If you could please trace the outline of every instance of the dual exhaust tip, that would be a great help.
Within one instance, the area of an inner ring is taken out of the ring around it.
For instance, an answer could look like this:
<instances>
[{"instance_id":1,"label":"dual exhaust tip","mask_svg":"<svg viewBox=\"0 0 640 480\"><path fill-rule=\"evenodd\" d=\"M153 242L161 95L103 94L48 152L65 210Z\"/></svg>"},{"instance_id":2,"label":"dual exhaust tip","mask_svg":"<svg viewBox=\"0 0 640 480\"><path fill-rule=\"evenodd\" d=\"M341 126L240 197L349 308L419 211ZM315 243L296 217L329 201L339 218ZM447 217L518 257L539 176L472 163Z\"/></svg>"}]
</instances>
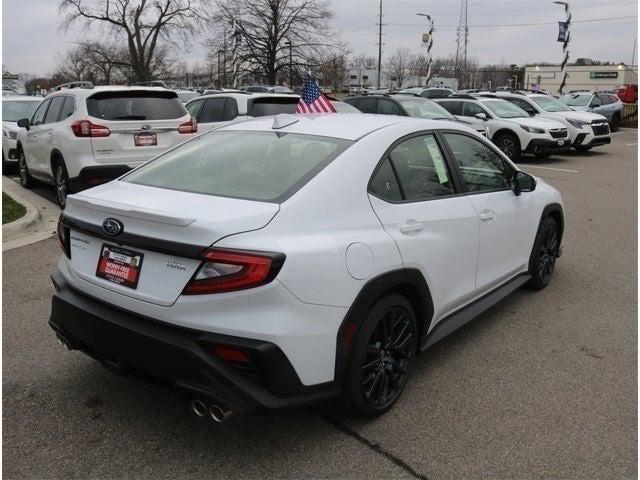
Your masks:
<instances>
[{"instance_id":1,"label":"dual exhaust tip","mask_svg":"<svg viewBox=\"0 0 640 480\"><path fill-rule=\"evenodd\" d=\"M203 401L198 399L194 399L191 403L191 409L194 414L199 417L204 417L208 414L216 423L221 423L233 415L233 411L225 409L221 406L217 404L212 404L207 407L207 406Z\"/></svg>"}]
</instances>

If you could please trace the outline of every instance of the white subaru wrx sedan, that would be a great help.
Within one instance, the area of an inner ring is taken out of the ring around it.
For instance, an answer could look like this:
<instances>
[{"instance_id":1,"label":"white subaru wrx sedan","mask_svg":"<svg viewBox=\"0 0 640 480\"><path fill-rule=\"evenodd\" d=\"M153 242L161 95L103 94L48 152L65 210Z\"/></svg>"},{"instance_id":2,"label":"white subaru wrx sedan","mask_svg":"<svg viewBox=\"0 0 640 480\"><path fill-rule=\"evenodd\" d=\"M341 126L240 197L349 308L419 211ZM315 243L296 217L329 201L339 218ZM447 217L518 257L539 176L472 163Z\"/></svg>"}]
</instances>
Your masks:
<instances>
[{"instance_id":1,"label":"white subaru wrx sedan","mask_svg":"<svg viewBox=\"0 0 640 480\"><path fill-rule=\"evenodd\" d=\"M57 291L53 298L50 325L67 348L80 350L120 373L133 374L188 394L194 413L222 421L229 412L288 407L344 394L357 413L372 418L389 410L403 392L413 357L524 284L538 290L549 283L559 251L564 227L562 197L553 187L519 170L492 144L460 123L391 116L341 114L301 116L283 114L231 124L195 137L114 181L71 196L57 229L63 253L53 278Z\"/></svg>"}]
</instances>

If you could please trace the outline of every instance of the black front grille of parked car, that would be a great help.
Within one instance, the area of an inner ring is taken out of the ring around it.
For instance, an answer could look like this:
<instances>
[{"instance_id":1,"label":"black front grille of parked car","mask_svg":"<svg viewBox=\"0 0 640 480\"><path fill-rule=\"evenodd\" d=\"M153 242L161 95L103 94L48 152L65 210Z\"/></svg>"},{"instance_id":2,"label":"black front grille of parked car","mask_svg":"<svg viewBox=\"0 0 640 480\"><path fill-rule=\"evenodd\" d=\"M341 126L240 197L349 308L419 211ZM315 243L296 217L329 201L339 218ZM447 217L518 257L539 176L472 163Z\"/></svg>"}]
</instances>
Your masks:
<instances>
[{"instance_id":1,"label":"black front grille of parked car","mask_svg":"<svg viewBox=\"0 0 640 480\"><path fill-rule=\"evenodd\" d=\"M554 130L550 130L550 133L553 138L563 138L567 137L568 133L566 129L558 129Z\"/></svg>"},{"instance_id":2,"label":"black front grille of parked car","mask_svg":"<svg viewBox=\"0 0 640 480\"><path fill-rule=\"evenodd\" d=\"M591 125L594 135L605 135L610 133L609 130L609 125L606 123L600 123L598 124L593 124Z\"/></svg>"}]
</instances>

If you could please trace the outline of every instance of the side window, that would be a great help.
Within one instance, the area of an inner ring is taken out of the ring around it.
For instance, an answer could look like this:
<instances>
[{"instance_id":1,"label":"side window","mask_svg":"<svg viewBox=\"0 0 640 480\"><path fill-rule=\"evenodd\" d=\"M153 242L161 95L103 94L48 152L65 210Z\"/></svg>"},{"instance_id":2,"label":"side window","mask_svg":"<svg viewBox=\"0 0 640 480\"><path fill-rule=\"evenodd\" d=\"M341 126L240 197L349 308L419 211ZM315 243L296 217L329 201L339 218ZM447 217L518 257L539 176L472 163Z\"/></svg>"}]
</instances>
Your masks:
<instances>
[{"instance_id":1,"label":"side window","mask_svg":"<svg viewBox=\"0 0 640 480\"><path fill-rule=\"evenodd\" d=\"M42 124L49 105L51 102L51 98L42 102L38 108L34 113L30 123L35 126Z\"/></svg>"},{"instance_id":2,"label":"side window","mask_svg":"<svg viewBox=\"0 0 640 480\"><path fill-rule=\"evenodd\" d=\"M52 98L51 103L46 115L44 122L46 124L57 122L59 117L60 112L65 101L65 96L59 96Z\"/></svg>"},{"instance_id":3,"label":"side window","mask_svg":"<svg viewBox=\"0 0 640 480\"><path fill-rule=\"evenodd\" d=\"M537 113L536 109L532 106L526 101L521 99L511 98L507 98L507 100L524 110L529 114L532 115L536 115Z\"/></svg>"},{"instance_id":4,"label":"side window","mask_svg":"<svg viewBox=\"0 0 640 480\"><path fill-rule=\"evenodd\" d=\"M510 188L507 172L507 168L498 154L476 139L465 135L450 133L445 133L444 136L462 173L463 178L468 190L472 192L499 190Z\"/></svg>"},{"instance_id":5,"label":"side window","mask_svg":"<svg viewBox=\"0 0 640 480\"><path fill-rule=\"evenodd\" d=\"M429 134L411 138L401 143L394 148L389 155L394 168L397 174L405 200L423 200L450 195L455 193L443 155L433 135Z\"/></svg>"},{"instance_id":6,"label":"side window","mask_svg":"<svg viewBox=\"0 0 640 480\"><path fill-rule=\"evenodd\" d=\"M224 105L227 98L211 98L206 100L205 104L201 112L199 122L203 123L218 122L222 121Z\"/></svg>"},{"instance_id":7,"label":"side window","mask_svg":"<svg viewBox=\"0 0 640 480\"><path fill-rule=\"evenodd\" d=\"M402 195L399 188L398 182L392 167L388 158L379 166L370 183L369 192L376 196L388 201L402 201Z\"/></svg>"},{"instance_id":8,"label":"side window","mask_svg":"<svg viewBox=\"0 0 640 480\"><path fill-rule=\"evenodd\" d=\"M377 108L377 99L373 98L360 98L356 106L358 109L364 113L374 113L372 114L378 113Z\"/></svg>"},{"instance_id":9,"label":"side window","mask_svg":"<svg viewBox=\"0 0 640 480\"><path fill-rule=\"evenodd\" d=\"M223 121L229 121L235 119L238 115L238 110L237 101L232 98L228 98L224 107L222 118Z\"/></svg>"},{"instance_id":10,"label":"side window","mask_svg":"<svg viewBox=\"0 0 640 480\"><path fill-rule=\"evenodd\" d=\"M475 117L475 115L481 113L485 113L489 117L485 110L480 106L474 103L470 102L463 102L462 116L471 117Z\"/></svg>"},{"instance_id":11,"label":"side window","mask_svg":"<svg viewBox=\"0 0 640 480\"><path fill-rule=\"evenodd\" d=\"M199 100L197 101L189 102L189 104L185 106L188 112L191 116L196 118L199 122L198 115L200 110L204 102L204 100Z\"/></svg>"},{"instance_id":12,"label":"side window","mask_svg":"<svg viewBox=\"0 0 640 480\"><path fill-rule=\"evenodd\" d=\"M453 115L462 115L462 102L458 101L442 101L444 102L439 102L439 105L446 109L447 111Z\"/></svg>"},{"instance_id":13,"label":"side window","mask_svg":"<svg viewBox=\"0 0 640 480\"><path fill-rule=\"evenodd\" d=\"M59 116L60 121L64 120L73 114L75 110L75 101L74 97L66 96L65 101L60 113L60 118Z\"/></svg>"},{"instance_id":14,"label":"side window","mask_svg":"<svg viewBox=\"0 0 640 480\"><path fill-rule=\"evenodd\" d=\"M603 104L602 103L599 97L593 96L590 103L590 107L599 107Z\"/></svg>"},{"instance_id":15,"label":"side window","mask_svg":"<svg viewBox=\"0 0 640 480\"><path fill-rule=\"evenodd\" d=\"M378 102L378 113L382 114L393 115L397 115L401 114L400 108L396 105L393 101L385 99L380 99Z\"/></svg>"}]
</instances>

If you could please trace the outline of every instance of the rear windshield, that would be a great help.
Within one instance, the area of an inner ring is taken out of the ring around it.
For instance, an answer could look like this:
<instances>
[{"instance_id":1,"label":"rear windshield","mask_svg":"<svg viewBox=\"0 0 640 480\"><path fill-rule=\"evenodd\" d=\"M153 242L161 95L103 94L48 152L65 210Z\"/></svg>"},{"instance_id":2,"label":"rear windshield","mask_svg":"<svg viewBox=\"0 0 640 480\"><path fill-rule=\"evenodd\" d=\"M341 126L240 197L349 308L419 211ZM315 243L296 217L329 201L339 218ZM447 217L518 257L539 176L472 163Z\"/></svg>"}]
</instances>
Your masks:
<instances>
[{"instance_id":1,"label":"rear windshield","mask_svg":"<svg viewBox=\"0 0 640 480\"><path fill-rule=\"evenodd\" d=\"M106 120L162 120L179 118L187 114L186 110L174 92L134 91L124 91L122 92L103 92L97 93L87 99L88 114L93 117Z\"/></svg>"},{"instance_id":2,"label":"rear windshield","mask_svg":"<svg viewBox=\"0 0 640 480\"><path fill-rule=\"evenodd\" d=\"M186 103L190 100L199 96L200 95L196 92L181 92L177 93L178 97L182 103Z\"/></svg>"},{"instance_id":3,"label":"rear windshield","mask_svg":"<svg viewBox=\"0 0 640 480\"><path fill-rule=\"evenodd\" d=\"M27 118L31 118L36 109L41 102L37 100L27 100L23 101L2 101L2 121L16 122L21 119Z\"/></svg>"},{"instance_id":4,"label":"rear windshield","mask_svg":"<svg viewBox=\"0 0 640 480\"><path fill-rule=\"evenodd\" d=\"M291 96L293 97L278 97L270 98L268 97L255 99L252 103L248 115L255 117L281 114L283 113L287 113L291 114L296 113L297 105L299 101L298 97Z\"/></svg>"},{"instance_id":5,"label":"rear windshield","mask_svg":"<svg viewBox=\"0 0 640 480\"><path fill-rule=\"evenodd\" d=\"M409 116L414 117L430 119L453 119L453 117L445 108L433 101L423 98L410 98L406 99L398 99L398 101L405 109Z\"/></svg>"},{"instance_id":6,"label":"rear windshield","mask_svg":"<svg viewBox=\"0 0 640 480\"><path fill-rule=\"evenodd\" d=\"M343 151L351 145L351 141L327 137L277 132L233 131L216 131L194 138L128 174L122 180L130 183L174 190L243 199L279 203L285 200L303 186Z\"/></svg>"}]
</instances>

